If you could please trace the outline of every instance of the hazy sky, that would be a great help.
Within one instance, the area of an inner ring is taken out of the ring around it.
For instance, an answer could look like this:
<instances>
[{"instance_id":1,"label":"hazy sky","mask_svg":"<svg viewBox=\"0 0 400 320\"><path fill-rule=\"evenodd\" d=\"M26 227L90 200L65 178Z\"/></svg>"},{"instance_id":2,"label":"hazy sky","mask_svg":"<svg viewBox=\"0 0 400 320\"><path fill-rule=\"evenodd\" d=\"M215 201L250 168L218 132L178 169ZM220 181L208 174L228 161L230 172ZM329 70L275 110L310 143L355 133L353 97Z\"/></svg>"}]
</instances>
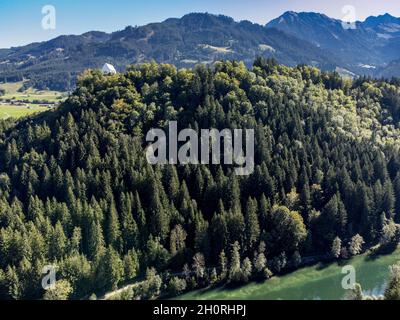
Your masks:
<instances>
[{"instance_id":1,"label":"hazy sky","mask_svg":"<svg viewBox=\"0 0 400 320\"><path fill-rule=\"evenodd\" d=\"M400 18L400 0L45 0L0 0L0 48L16 46L50 39L62 34L79 34L92 30L97 30L110 32L122 29L128 25L141 25L151 22L158 22L170 17L180 17L190 12L205 12L223 14L230 16L237 20L248 20L263 24L289 10L296 11L312 11L324 13L331 17L341 19L344 15L342 11L343 6L350 5L354 6L357 20L363 20L370 15L379 15L387 12ZM52 5L56 10L56 30L43 30L42 25L42 8L46 5Z\"/></svg>"}]
</instances>

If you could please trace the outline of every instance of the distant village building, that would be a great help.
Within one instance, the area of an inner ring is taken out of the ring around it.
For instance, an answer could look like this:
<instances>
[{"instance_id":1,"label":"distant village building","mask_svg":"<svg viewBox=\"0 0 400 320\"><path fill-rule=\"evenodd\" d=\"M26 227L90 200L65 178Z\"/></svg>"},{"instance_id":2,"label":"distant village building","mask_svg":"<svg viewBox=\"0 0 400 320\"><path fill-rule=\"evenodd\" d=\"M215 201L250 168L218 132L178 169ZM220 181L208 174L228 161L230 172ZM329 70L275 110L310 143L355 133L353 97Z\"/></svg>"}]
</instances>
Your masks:
<instances>
[{"instance_id":1,"label":"distant village building","mask_svg":"<svg viewBox=\"0 0 400 320\"><path fill-rule=\"evenodd\" d=\"M105 63L102 69L103 74L109 75L113 75L117 73L117 72L114 66L110 64L106 63Z\"/></svg>"}]
</instances>

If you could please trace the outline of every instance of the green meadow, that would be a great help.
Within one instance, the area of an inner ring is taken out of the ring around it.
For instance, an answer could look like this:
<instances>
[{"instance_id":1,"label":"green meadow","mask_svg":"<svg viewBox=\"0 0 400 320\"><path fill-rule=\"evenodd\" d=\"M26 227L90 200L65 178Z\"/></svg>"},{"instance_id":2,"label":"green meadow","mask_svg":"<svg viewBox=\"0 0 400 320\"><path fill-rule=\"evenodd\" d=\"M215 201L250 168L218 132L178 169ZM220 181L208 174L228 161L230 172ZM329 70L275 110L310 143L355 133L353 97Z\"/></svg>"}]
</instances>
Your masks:
<instances>
[{"instance_id":1,"label":"green meadow","mask_svg":"<svg viewBox=\"0 0 400 320\"><path fill-rule=\"evenodd\" d=\"M28 106L24 106L6 105L0 104L0 119L14 118L18 118L44 111L49 110L49 108L40 106L38 105L29 104Z\"/></svg>"},{"instance_id":2,"label":"green meadow","mask_svg":"<svg viewBox=\"0 0 400 320\"><path fill-rule=\"evenodd\" d=\"M38 90L30 88L21 92L18 91L22 86L24 82L17 82L15 83L0 83L0 89L5 89L5 95L1 96L0 99L7 100L9 99L21 101L23 100L32 102L36 100L46 101L50 103L60 102L65 99L66 95L65 93L55 91L43 90Z\"/></svg>"},{"instance_id":3,"label":"green meadow","mask_svg":"<svg viewBox=\"0 0 400 320\"><path fill-rule=\"evenodd\" d=\"M0 89L3 89L6 93L2 96L0 96L0 119L17 118L48 110L50 109L37 103L38 102L52 104L57 104L61 102L66 98L66 94L61 92L44 90L37 90L30 88L21 92L20 89L23 85L23 82L17 82L13 83L0 83ZM24 102L24 105L13 105L9 100Z\"/></svg>"}]
</instances>

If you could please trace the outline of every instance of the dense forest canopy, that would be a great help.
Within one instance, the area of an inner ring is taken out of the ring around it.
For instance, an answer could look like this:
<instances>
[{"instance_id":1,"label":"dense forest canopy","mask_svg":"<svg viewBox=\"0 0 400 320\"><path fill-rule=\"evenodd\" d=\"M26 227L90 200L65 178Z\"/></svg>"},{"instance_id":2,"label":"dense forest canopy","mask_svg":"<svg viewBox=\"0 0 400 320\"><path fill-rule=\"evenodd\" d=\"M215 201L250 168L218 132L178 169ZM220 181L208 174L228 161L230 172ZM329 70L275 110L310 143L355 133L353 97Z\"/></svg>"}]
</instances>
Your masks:
<instances>
[{"instance_id":1,"label":"dense forest canopy","mask_svg":"<svg viewBox=\"0 0 400 320\"><path fill-rule=\"evenodd\" d=\"M296 268L304 257L331 254L335 257L358 254L366 246L397 242L400 205L400 82L361 78L353 81L308 66L288 67L259 58L250 70L241 62L218 62L212 67L199 66L193 69L176 69L173 65L150 63L132 66L123 74L105 76L97 71L88 71L79 78L76 90L59 109L14 122L10 120L1 122L0 139L0 297L11 299L67 297L76 299L106 292L137 279L144 279L136 295L145 298L153 298L164 292L171 294L217 282L243 282L256 277L268 278L273 274ZM146 132L153 127L166 128L171 120L177 121L179 128L213 128L220 129L251 128L255 130L255 171L249 176L236 176L232 166L218 165L154 166L147 163L144 152ZM46 292L41 288L42 268L46 265L57 265L57 288Z\"/></svg>"}]
</instances>

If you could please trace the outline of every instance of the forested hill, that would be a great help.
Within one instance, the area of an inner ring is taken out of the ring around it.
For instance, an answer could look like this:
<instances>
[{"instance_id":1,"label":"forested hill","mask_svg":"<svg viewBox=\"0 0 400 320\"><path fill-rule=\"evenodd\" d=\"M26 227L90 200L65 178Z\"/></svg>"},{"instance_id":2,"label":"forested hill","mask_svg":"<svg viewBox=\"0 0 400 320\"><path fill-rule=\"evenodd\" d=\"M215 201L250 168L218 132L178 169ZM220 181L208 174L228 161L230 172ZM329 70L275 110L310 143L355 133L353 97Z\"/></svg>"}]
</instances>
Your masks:
<instances>
[{"instance_id":1,"label":"forested hill","mask_svg":"<svg viewBox=\"0 0 400 320\"><path fill-rule=\"evenodd\" d=\"M397 241L400 206L400 159L399 155L400 83L360 79L353 82L341 79L336 73L324 73L315 68L304 66L294 68L278 65L272 60L257 59L251 71L239 62L217 62L213 68L177 69L171 65L146 64L129 67L126 73L107 77L96 71L87 72L79 78L77 89L59 109L14 122L10 120L1 123L0 160L0 297L10 299L33 298L79 298L104 292L145 275L145 281L129 297L153 298L162 292L172 294L217 282L239 283L297 268L303 256L331 254L335 258L358 254L365 247L379 243L386 244ZM235 176L232 166L152 166L147 163L143 151L145 134L151 127L166 127L169 120L177 120L180 128L255 128L255 172L248 176ZM57 265L57 287L45 293L41 287L42 267L46 265Z\"/></svg>"}]
</instances>

